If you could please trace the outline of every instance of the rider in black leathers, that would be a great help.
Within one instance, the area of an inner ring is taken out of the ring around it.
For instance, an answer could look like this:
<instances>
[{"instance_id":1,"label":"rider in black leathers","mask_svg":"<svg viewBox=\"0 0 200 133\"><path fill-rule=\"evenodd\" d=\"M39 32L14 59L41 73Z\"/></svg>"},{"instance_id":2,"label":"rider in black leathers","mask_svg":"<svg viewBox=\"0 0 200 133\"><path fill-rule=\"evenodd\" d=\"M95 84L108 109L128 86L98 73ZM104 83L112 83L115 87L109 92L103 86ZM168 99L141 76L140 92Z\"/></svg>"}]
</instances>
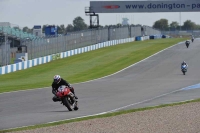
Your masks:
<instances>
[{"instance_id":1,"label":"rider in black leathers","mask_svg":"<svg viewBox=\"0 0 200 133\"><path fill-rule=\"evenodd\" d=\"M189 47L190 41L188 40L187 39L185 43L187 48Z\"/></svg>"},{"instance_id":2,"label":"rider in black leathers","mask_svg":"<svg viewBox=\"0 0 200 133\"><path fill-rule=\"evenodd\" d=\"M54 80L52 84L52 93L56 96L53 97L53 101L56 102L56 101L60 101L60 100L56 95L57 92L59 87L63 85L68 86L73 94L74 94L76 99L78 99L78 98L75 94L74 89L69 83L58 75L55 75L54 78Z\"/></svg>"}]
</instances>

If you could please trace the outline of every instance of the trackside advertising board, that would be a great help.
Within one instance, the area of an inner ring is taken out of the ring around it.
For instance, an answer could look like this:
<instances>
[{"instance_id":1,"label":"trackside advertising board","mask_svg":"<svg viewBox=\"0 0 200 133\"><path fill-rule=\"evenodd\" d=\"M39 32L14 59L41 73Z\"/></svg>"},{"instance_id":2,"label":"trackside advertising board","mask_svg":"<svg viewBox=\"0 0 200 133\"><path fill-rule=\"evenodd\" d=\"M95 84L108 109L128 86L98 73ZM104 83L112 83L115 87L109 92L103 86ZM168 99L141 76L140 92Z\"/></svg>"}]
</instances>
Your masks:
<instances>
[{"instance_id":1,"label":"trackside advertising board","mask_svg":"<svg viewBox=\"0 0 200 133\"><path fill-rule=\"evenodd\" d=\"M90 1L90 6L93 12L98 13L131 13L154 12L199 12L200 10L200 0L185 0L181 1Z\"/></svg>"}]
</instances>

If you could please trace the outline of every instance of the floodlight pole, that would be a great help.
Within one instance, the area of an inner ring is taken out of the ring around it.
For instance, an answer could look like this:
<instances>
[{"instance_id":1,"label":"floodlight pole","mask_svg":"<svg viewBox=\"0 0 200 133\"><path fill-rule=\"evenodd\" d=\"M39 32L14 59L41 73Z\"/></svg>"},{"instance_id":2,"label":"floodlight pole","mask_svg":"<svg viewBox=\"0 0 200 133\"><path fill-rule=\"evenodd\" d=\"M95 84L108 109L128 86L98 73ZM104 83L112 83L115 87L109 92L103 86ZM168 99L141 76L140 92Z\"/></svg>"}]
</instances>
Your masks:
<instances>
[{"instance_id":1,"label":"floodlight pole","mask_svg":"<svg viewBox=\"0 0 200 133\"><path fill-rule=\"evenodd\" d=\"M8 50L7 46L8 47L7 45L7 40L8 42L7 38L7 34L4 34L5 43L3 44L5 44L4 47L5 45L4 50L4 64L5 66L8 65L8 61L7 57L8 53L7 54Z\"/></svg>"},{"instance_id":2,"label":"floodlight pole","mask_svg":"<svg viewBox=\"0 0 200 133\"><path fill-rule=\"evenodd\" d=\"M5 51L4 55L5 63L4 65L7 65L7 49L6 44L7 40L6 37L6 33L5 36L5 48L4 53Z\"/></svg>"},{"instance_id":3,"label":"floodlight pole","mask_svg":"<svg viewBox=\"0 0 200 133\"><path fill-rule=\"evenodd\" d=\"M181 12L179 13L180 25L180 32L181 30Z\"/></svg>"}]
</instances>

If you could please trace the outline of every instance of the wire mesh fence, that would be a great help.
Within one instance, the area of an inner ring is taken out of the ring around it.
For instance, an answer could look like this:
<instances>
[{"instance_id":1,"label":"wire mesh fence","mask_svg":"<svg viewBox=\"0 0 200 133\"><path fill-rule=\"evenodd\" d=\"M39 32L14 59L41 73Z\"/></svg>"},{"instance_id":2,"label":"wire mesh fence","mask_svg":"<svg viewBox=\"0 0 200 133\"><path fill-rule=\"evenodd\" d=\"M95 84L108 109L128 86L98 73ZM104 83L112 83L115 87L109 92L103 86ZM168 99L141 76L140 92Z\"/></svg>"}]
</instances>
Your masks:
<instances>
[{"instance_id":1,"label":"wire mesh fence","mask_svg":"<svg viewBox=\"0 0 200 133\"><path fill-rule=\"evenodd\" d=\"M25 45L27 46L28 51L27 51L29 55L29 59L32 59L48 55L66 51L78 48L83 47L94 44L111 40L122 39L130 37L129 27L107 27L109 28L95 29L82 31L74 32L69 33L66 35L55 37L38 38L31 41L25 41L24 44ZM141 30L141 26L140 28L133 30L133 32L136 32L135 36L141 36L140 30ZM140 33L140 34L136 34L139 33Z\"/></svg>"},{"instance_id":2,"label":"wire mesh fence","mask_svg":"<svg viewBox=\"0 0 200 133\"><path fill-rule=\"evenodd\" d=\"M0 47L0 58L1 56L0 61L0 66L7 65L11 64L10 63L11 58L9 57L11 57L10 54L11 53L10 44L8 40L5 44L1 44Z\"/></svg>"},{"instance_id":3,"label":"wire mesh fence","mask_svg":"<svg viewBox=\"0 0 200 133\"><path fill-rule=\"evenodd\" d=\"M167 31L161 31L161 34L172 36L193 36L197 38L199 38L200 36L200 30L190 30L182 31L174 30L171 30Z\"/></svg>"},{"instance_id":4,"label":"wire mesh fence","mask_svg":"<svg viewBox=\"0 0 200 133\"><path fill-rule=\"evenodd\" d=\"M141 27L139 26L133 26L135 27L131 27L130 30L131 37L140 36L142 35Z\"/></svg>"},{"instance_id":5,"label":"wire mesh fence","mask_svg":"<svg viewBox=\"0 0 200 133\"><path fill-rule=\"evenodd\" d=\"M0 49L0 58L1 56L0 61L0 67L3 66L3 61L2 63L3 55L1 47Z\"/></svg>"},{"instance_id":6,"label":"wire mesh fence","mask_svg":"<svg viewBox=\"0 0 200 133\"><path fill-rule=\"evenodd\" d=\"M144 26L146 27L138 26L125 26L117 27L111 26L109 27L96 29L92 29L74 32L70 32L65 35L53 36L42 37L32 38L21 38L20 41L21 45L27 46L28 59L32 59L40 57L67 51L74 49L75 49L99 43L112 40L123 39L131 37L159 34L161 32L151 27ZM8 65L4 63L3 62L4 58L8 58L5 56L3 56L4 52L4 48L0 48L0 65ZM0 33L4 32L5 33L7 31L0 30ZM7 63L12 65L12 62ZM3 41L2 44L4 43Z\"/></svg>"}]
</instances>

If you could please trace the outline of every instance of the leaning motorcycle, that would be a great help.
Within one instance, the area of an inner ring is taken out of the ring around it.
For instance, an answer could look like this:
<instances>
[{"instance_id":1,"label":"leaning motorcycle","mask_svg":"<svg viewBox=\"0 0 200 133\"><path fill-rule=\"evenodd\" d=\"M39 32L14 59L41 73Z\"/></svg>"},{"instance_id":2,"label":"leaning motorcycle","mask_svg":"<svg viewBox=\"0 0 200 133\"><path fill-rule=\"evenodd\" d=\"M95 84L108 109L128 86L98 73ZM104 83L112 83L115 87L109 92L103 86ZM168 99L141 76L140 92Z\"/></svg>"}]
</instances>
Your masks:
<instances>
[{"instance_id":1,"label":"leaning motorcycle","mask_svg":"<svg viewBox=\"0 0 200 133\"><path fill-rule=\"evenodd\" d=\"M182 64L181 69L184 76L187 71L187 65L183 65Z\"/></svg>"},{"instance_id":2,"label":"leaning motorcycle","mask_svg":"<svg viewBox=\"0 0 200 133\"><path fill-rule=\"evenodd\" d=\"M78 101L76 100L75 95L71 92L69 87L65 86L61 86L58 88L57 97L60 98L62 104L67 107L69 111L72 111L74 108L74 110L78 110L79 109L78 105Z\"/></svg>"}]
</instances>

